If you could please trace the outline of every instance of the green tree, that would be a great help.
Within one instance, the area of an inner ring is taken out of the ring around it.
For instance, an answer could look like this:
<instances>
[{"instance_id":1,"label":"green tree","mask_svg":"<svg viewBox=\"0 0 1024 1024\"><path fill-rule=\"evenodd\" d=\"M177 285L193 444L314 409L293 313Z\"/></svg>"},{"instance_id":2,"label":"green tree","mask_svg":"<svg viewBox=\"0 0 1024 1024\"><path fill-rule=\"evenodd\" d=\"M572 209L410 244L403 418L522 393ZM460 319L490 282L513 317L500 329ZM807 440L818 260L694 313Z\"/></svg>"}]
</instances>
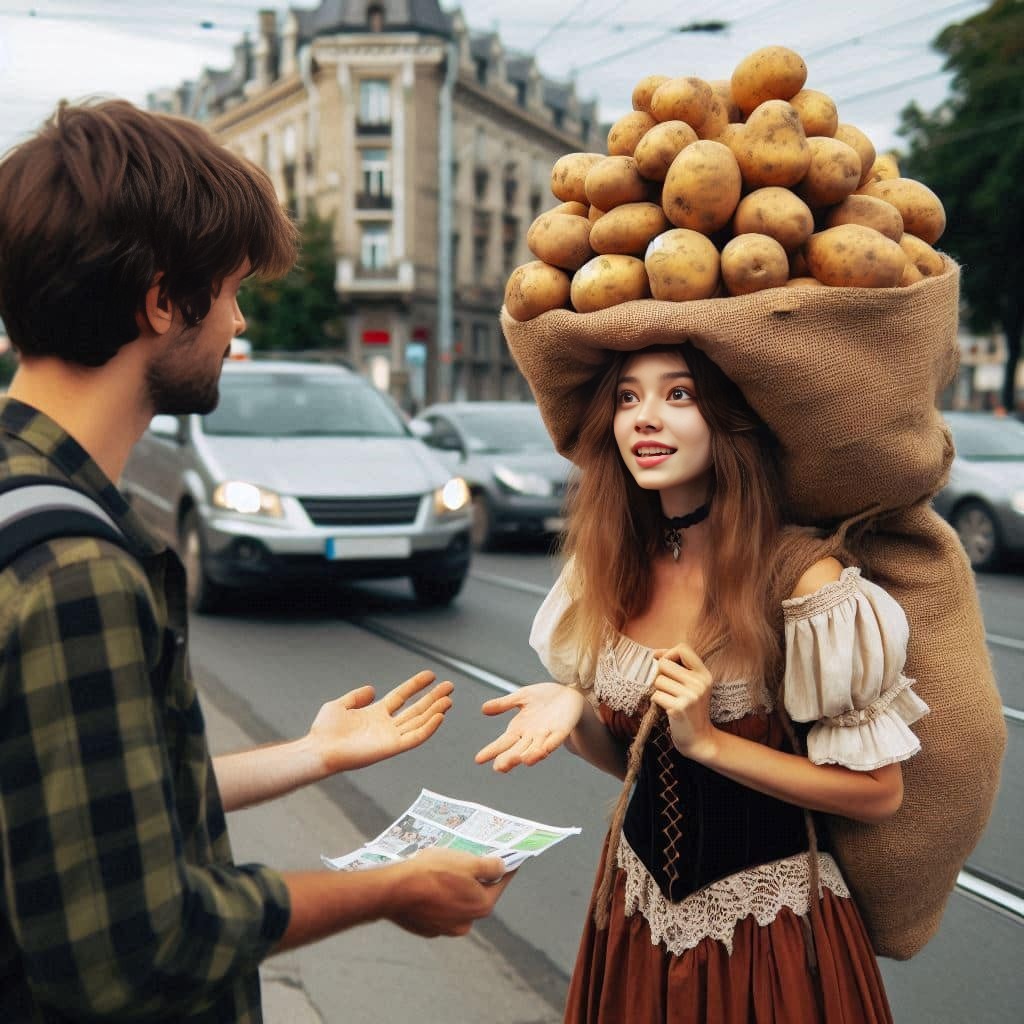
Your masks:
<instances>
[{"instance_id":1,"label":"green tree","mask_svg":"<svg viewBox=\"0 0 1024 1024\"><path fill-rule=\"evenodd\" d=\"M330 222L311 211L300 226L300 254L297 264L287 276L275 281L247 280L240 294L239 301L247 322L246 336L257 350L282 350L293 351L330 347L337 345L341 330L337 297L334 286L335 274L335 256Z\"/></svg>"},{"instance_id":2,"label":"green tree","mask_svg":"<svg viewBox=\"0 0 1024 1024\"><path fill-rule=\"evenodd\" d=\"M1024 0L994 0L987 9L963 22L945 27L932 45L946 57L944 69L953 73L949 98L935 110L926 114L915 103L903 110L900 134L909 141L909 154L901 162L903 174L926 182L943 199L949 225L939 245L963 265L962 286L971 326L980 332L1001 326L1006 339L1008 356L1002 394L1003 407L1015 409L1014 382L1020 355L1024 315L1024 206L1019 195L1024 169Z\"/></svg>"}]
</instances>

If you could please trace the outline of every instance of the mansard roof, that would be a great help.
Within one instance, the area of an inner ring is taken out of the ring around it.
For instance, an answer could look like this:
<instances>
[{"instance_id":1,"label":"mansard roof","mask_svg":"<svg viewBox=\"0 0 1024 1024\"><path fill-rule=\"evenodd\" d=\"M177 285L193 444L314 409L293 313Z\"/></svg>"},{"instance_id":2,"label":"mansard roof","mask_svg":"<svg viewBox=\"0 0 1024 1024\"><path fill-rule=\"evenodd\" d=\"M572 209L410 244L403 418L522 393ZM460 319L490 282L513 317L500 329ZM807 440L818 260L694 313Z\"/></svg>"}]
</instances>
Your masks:
<instances>
[{"instance_id":1,"label":"mansard roof","mask_svg":"<svg viewBox=\"0 0 1024 1024\"><path fill-rule=\"evenodd\" d=\"M366 32L369 9L375 6L383 10L383 31L411 31L448 36L451 32L451 16L442 11L437 0L321 0L319 7L312 9L291 9L291 14L297 19L300 40L307 41L321 34L344 32Z\"/></svg>"}]
</instances>

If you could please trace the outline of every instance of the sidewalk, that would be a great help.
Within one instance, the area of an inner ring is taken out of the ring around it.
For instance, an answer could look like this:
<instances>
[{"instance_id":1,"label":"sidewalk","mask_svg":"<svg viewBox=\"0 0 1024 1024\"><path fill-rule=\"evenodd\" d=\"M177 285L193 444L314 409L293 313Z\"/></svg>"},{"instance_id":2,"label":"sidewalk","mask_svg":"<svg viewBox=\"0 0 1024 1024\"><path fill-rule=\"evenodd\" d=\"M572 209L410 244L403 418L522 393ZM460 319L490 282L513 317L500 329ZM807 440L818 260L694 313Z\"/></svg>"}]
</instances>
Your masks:
<instances>
[{"instance_id":1,"label":"sidewalk","mask_svg":"<svg viewBox=\"0 0 1024 1024\"><path fill-rule=\"evenodd\" d=\"M474 1024L485 1019L491 1024L556 1024L562 1013L533 991L508 967L503 957L475 930L466 938L422 940L386 922L362 927L312 946L269 959L261 970L265 1024L357 1024L386 1018L415 1020L419 1024ZM334 802L312 787L277 802L234 813L228 819L235 861L265 863L281 870L319 870L321 852L336 855L358 848L366 838L345 816ZM200 687L210 746L214 755L253 746L254 742Z\"/></svg>"}]
</instances>

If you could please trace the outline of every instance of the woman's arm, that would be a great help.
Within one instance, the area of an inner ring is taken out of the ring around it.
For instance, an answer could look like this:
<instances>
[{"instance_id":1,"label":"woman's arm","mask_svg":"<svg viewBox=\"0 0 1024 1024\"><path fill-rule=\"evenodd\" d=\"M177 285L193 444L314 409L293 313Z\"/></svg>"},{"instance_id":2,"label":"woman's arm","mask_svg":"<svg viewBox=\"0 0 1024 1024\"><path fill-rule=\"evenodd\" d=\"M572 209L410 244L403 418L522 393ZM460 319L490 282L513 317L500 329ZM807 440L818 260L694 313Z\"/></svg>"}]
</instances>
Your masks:
<instances>
[{"instance_id":1,"label":"woman's arm","mask_svg":"<svg viewBox=\"0 0 1024 1024\"><path fill-rule=\"evenodd\" d=\"M600 769L622 780L626 777L627 746L614 737L591 704L586 701L584 711L578 724L566 741L565 745L568 750Z\"/></svg>"}]
</instances>

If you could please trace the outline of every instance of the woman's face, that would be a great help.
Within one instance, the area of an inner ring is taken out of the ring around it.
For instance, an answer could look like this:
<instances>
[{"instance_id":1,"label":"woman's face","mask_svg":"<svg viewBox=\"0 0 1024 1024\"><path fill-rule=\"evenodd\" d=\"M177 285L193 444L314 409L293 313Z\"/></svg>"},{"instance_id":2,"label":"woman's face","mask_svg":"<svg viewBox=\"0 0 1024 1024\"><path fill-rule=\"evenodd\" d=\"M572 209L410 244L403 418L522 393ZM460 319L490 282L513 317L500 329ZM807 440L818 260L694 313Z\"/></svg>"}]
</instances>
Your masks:
<instances>
[{"instance_id":1,"label":"woman's face","mask_svg":"<svg viewBox=\"0 0 1024 1024\"><path fill-rule=\"evenodd\" d=\"M641 488L660 491L663 510L669 516L687 514L706 499L711 469L711 433L697 405L694 380L681 353L669 351L640 353L625 363L617 384L613 431L621 457Z\"/></svg>"}]
</instances>

